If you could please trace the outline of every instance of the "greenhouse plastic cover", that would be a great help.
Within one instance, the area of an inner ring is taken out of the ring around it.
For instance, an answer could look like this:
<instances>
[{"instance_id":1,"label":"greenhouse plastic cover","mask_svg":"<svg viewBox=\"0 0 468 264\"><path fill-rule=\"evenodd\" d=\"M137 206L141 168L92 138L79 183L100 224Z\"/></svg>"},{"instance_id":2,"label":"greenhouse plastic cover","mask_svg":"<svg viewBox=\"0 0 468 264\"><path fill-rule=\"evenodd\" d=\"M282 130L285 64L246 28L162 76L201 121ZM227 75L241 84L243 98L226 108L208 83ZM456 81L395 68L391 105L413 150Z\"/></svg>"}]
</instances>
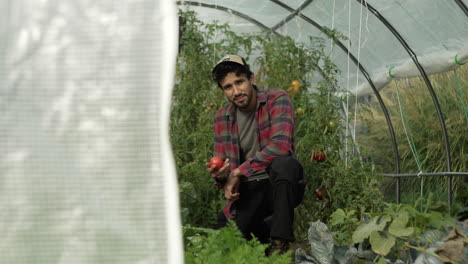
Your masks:
<instances>
[{"instance_id":1,"label":"greenhouse plastic cover","mask_svg":"<svg viewBox=\"0 0 468 264\"><path fill-rule=\"evenodd\" d=\"M84 0L39 1L22 0L14 1L0 0L0 193L0 263L20 264L25 263L69 264L98 263L181 263L183 259L175 168L169 143L168 120L177 48L177 14L175 2L155 0L88 1Z\"/></svg>"},{"instance_id":2,"label":"greenhouse plastic cover","mask_svg":"<svg viewBox=\"0 0 468 264\"><path fill-rule=\"evenodd\" d=\"M371 85L365 76L367 73L376 89L380 89L394 78L421 76L422 71L426 74L448 71L468 61L468 10L466 10L467 0L390 0L386 1L376 0L369 1L359 0L272 0L265 1L241 0L235 1L221 0L177 1L180 8L194 10L203 22L210 23L216 21L229 24L234 31L249 33L272 29L279 34L289 36L300 42L307 43L310 36L322 37L331 42L326 51L342 72L338 75L339 86L361 96L372 93ZM323 29L335 30L347 38L339 40L344 49L335 44L323 33ZM353 58L362 66L363 71L359 69ZM421 71L415 62L421 64Z\"/></svg>"}]
</instances>

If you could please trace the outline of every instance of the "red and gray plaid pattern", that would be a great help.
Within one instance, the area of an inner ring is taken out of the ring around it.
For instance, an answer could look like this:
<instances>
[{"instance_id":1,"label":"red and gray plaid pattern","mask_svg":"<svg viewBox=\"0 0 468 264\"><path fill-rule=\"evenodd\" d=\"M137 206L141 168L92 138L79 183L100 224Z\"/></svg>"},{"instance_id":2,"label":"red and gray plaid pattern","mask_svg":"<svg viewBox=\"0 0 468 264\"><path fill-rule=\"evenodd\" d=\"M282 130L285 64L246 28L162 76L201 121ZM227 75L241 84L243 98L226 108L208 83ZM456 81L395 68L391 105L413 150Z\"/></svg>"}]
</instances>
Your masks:
<instances>
[{"instance_id":1,"label":"red and gray plaid pattern","mask_svg":"<svg viewBox=\"0 0 468 264\"><path fill-rule=\"evenodd\" d=\"M238 137L238 129L234 105L230 104L224 107L216 113L214 124L214 156L230 159L230 169L231 171L238 167L243 175L248 177L257 171L267 168L275 157L289 155L295 152L294 137L294 113L291 101L287 93L280 89L275 89L259 90L255 87L257 91L257 109L255 115L257 126L257 139L259 143L260 149L255 156L240 164L240 141Z\"/></svg>"}]
</instances>

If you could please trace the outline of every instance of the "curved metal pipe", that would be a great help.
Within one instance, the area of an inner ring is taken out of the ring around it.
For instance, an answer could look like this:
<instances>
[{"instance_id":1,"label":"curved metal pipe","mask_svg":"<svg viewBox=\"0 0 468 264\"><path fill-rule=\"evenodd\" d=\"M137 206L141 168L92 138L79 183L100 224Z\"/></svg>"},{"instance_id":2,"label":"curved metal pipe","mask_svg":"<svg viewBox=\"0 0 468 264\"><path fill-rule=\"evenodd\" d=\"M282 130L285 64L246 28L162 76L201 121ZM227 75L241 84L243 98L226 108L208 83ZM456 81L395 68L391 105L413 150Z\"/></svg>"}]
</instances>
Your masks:
<instances>
[{"instance_id":1,"label":"curved metal pipe","mask_svg":"<svg viewBox=\"0 0 468 264\"><path fill-rule=\"evenodd\" d=\"M397 39L401 44L410 56L413 61L417 67L423 78L430 93L437 112L440 124L442 128L443 136L446 152L447 167L447 171L450 172L451 170L451 161L450 146L446 127L444 118L438 100L431 83L424 69L418 60L416 54L412 50L407 43L395 28L389 23L387 19L383 16L374 8L368 3L364 0L356 0L365 7L385 25ZM452 185L452 176L448 176L448 204L449 208L451 207L452 197L451 193Z\"/></svg>"},{"instance_id":2,"label":"curved metal pipe","mask_svg":"<svg viewBox=\"0 0 468 264\"><path fill-rule=\"evenodd\" d=\"M462 0L454 0L456 3L462 10L465 14L467 17L468 15L468 9L467 7Z\"/></svg>"},{"instance_id":3,"label":"curved metal pipe","mask_svg":"<svg viewBox=\"0 0 468 264\"><path fill-rule=\"evenodd\" d=\"M276 32L267 26L249 16L229 8L222 6L203 3L199 2L191 1L177 1L176 4L179 5L183 5L198 6L215 9L231 13L244 19L260 27L261 28L271 31L276 34L278 35L280 34Z\"/></svg>"},{"instance_id":4,"label":"curved metal pipe","mask_svg":"<svg viewBox=\"0 0 468 264\"><path fill-rule=\"evenodd\" d=\"M380 95L367 71L350 51L338 40L334 38L334 42L348 55L353 62L359 69L367 80L377 98L380 105L384 114L389 130L392 141L392 144L395 155L395 159L396 173L400 173L400 160L396 138L393 126L389 115L386 107ZM323 27L313 20L306 16L301 13L297 15L315 27L327 36L329 36L327 31ZM277 0L270 0L280 6L292 12L294 11L294 9L281 2ZM397 186L399 186L399 182L397 182Z\"/></svg>"},{"instance_id":5,"label":"curved metal pipe","mask_svg":"<svg viewBox=\"0 0 468 264\"><path fill-rule=\"evenodd\" d=\"M435 172L433 173L412 173L392 174L381 174L382 176L387 177L395 177L399 178L404 177L420 177L439 176L462 176L466 177L468 176L468 172Z\"/></svg>"},{"instance_id":6,"label":"curved metal pipe","mask_svg":"<svg viewBox=\"0 0 468 264\"><path fill-rule=\"evenodd\" d=\"M292 12L284 19L280 22L274 26L273 25L272 30L275 30L282 26L288 22L302 10L306 8L313 0L306 0L301 6ZM274 0L273 2L274 2L277 4Z\"/></svg>"}]
</instances>

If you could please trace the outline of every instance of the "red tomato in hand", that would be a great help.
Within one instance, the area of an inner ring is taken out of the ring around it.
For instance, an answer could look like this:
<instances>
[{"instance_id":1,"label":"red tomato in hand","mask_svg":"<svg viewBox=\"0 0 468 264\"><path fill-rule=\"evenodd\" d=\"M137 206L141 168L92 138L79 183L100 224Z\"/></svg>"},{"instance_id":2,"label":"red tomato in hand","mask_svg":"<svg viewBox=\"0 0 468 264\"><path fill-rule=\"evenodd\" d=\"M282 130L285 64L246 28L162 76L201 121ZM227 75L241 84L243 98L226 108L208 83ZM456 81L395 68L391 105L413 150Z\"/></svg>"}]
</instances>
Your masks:
<instances>
[{"instance_id":1,"label":"red tomato in hand","mask_svg":"<svg viewBox=\"0 0 468 264\"><path fill-rule=\"evenodd\" d=\"M208 166L210 169L214 164L215 166L214 170L218 170L223 166L224 162L220 157L215 157L211 158L209 163Z\"/></svg>"},{"instance_id":2,"label":"red tomato in hand","mask_svg":"<svg viewBox=\"0 0 468 264\"><path fill-rule=\"evenodd\" d=\"M319 150L313 153L313 157L312 158L318 162L323 162L325 159L325 153L323 151Z\"/></svg>"}]
</instances>

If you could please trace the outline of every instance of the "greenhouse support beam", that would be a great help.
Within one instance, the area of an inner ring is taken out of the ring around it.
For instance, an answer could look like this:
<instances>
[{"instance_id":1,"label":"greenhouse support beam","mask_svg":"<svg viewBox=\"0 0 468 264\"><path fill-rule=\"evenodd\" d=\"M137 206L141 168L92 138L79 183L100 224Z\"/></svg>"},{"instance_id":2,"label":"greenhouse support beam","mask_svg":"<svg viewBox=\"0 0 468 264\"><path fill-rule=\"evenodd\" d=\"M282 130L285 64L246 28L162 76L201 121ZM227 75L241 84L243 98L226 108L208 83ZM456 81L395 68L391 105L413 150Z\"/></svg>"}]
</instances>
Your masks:
<instances>
[{"instance_id":1,"label":"greenhouse support beam","mask_svg":"<svg viewBox=\"0 0 468 264\"><path fill-rule=\"evenodd\" d=\"M423 78L425 82L431 96L436 109L443 134L443 138L446 151L447 170L451 172L451 161L450 146L446 127L444 118L438 100L431 83L424 69L419 62L416 55L405 40L398 31L394 28L390 22L365 0L355 0L368 9L372 14L384 24L397 39L410 56L413 61L417 67ZM448 205L451 209L452 198L451 194L452 184L452 176L448 176Z\"/></svg>"},{"instance_id":2,"label":"greenhouse support beam","mask_svg":"<svg viewBox=\"0 0 468 264\"><path fill-rule=\"evenodd\" d=\"M402 178L411 177L433 177L448 176L448 178L452 178L454 176L462 176L466 177L468 176L468 172L436 172L434 173L414 173L392 174L381 174L382 176L396 178L397 182L397 189L399 190L400 179ZM448 200L447 206L450 211L451 208L451 202L450 200L453 196L452 190L452 186L450 184L447 191L448 193L447 198L447 202ZM398 191L396 195L397 201L398 204L400 200L400 194Z\"/></svg>"},{"instance_id":3,"label":"greenhouse support beam","mask_svg":"<svg viewBox=\"0 0 468 264\"><path fill-rule=\"evenodd\" d=\"M462 10L465 14L467 17L468 15L468 9L467 7L462 0L454 0L456 3Z\"/></svg>"},{"instance_id":4,"label":"greenhouse support beam","mask_svg":"<svg viewBox=\"0 0 468 264\"><path fill-rule=\"evenodd\" d=\"M176 1L177 5L182 5L199 6L207 8L217 9L218 10L227 12L240 17L258 26L263 29L265 29L278 35L280 34L276 32L272 30L272 29L251 17L246 15L242 13L226 7L218 5L215 5L197 2L191 1Z\"/></svg>"},{"instance_id":5,"label":"greenhouse support beam","mask_svg":"<svg viewBox=\"0 0 468 264\"><path fill-rule=\"evenodd\" d=\"M382 176L387 177L393 177L397 178L408 177L420 177L439 176L468 176L468 172L436 172L434 173L411 173L391 174L386 174L388 173L381 174Z\"/></svg>"},{"instance_id":6,"label":"greenhouse support beam","mask_svg":"<svg viewBox=\"0 0 468 264\"><path fill-rule=\"evenodd\" d=\"M400 173L400 160L396 138L393 126L389 115L386 107L383 101L370 76L367 71L350 51L346 48L344 44L337 39L332 38L335 43L346 53L353 62L359 69L368 82L373 91L376 96L384 114L389 130L392 141L392 145L395 155L395 161L396 173ZM301 13L297 13L298 16L310 24L315 27L327 36L331 38L327 31L319 24L313 20ZM291 13L295 10L282 2L277 0L270 0L280 6L290 11ZM399 183L396 184L399 186Z\"/></svg>"},{"instance_id":7,"label":"greenhouse support beam","mask_svg":"<svg viewBox=\"0 0 468 264\"><path fill-rule=\"evenodd\" d=\"M282 26L288 22L294 17L302 10L306 8L313 0L306 0L300 7L295 10L279 23L272 27L272 30L275 30ZM276 0L270 0L276 4L279 4L276 2L281 2Z\"/></svg>"}]
</instances>

